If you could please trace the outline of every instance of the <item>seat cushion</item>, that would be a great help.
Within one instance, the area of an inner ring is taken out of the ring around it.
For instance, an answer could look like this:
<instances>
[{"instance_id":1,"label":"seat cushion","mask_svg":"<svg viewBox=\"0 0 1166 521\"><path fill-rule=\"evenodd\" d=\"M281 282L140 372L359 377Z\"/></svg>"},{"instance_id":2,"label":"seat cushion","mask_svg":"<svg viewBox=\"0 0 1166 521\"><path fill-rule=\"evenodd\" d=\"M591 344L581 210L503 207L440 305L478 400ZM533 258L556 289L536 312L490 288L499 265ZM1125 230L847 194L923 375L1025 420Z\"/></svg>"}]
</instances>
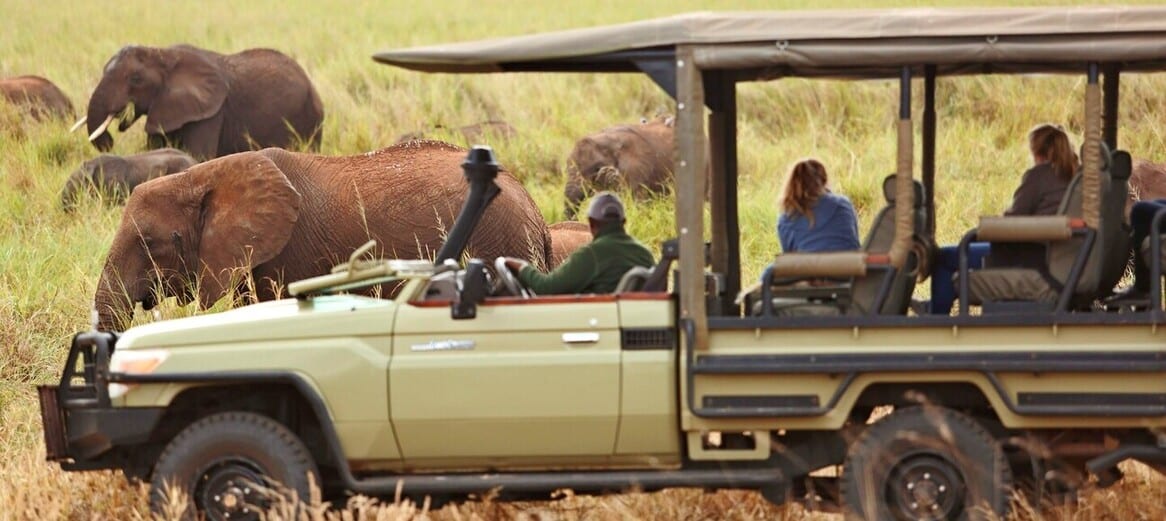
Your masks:
<instances>
[{"instance_id":1,"label":"seat cushion","mask_svg":"<svg viewBox=\"0 0 1166 521\"><path fill-rule=\"evenodd\" d=\"M971 303L978 304L988 301L1022 300L1037 301L1057 301L1058 294L1038 271L1029 269L1015 268L1006 268L1002 269L987 269L970 272L968 283Z\"/></svg>"},{"instance_id":2,"label":"seat cushion","mask_svg":"<svg viewBox=\"0 0 1166 521\"><path fill-rule=\"evenodd\" d=\"M805 300L795 299L774 299L774 312L776 316L787 317L830 316L838 316L842 314L842 310L837 303L824 302L810 302Z\"/></svg>"},{"instance_id":3,"label":"seat cushion","mask_svg":"<svg viewBox=\"0 0 1166 521\"><path fill-rule=\"evenodd\" d=\"M773 307L775 316L784 317L815 316L838 316L842 314L841 303L834 301L815 301L799 298L779 298L772 298ZM763 316L762 301L758 301L752 305L752 316Z\"/></svg>"}]
</instances>

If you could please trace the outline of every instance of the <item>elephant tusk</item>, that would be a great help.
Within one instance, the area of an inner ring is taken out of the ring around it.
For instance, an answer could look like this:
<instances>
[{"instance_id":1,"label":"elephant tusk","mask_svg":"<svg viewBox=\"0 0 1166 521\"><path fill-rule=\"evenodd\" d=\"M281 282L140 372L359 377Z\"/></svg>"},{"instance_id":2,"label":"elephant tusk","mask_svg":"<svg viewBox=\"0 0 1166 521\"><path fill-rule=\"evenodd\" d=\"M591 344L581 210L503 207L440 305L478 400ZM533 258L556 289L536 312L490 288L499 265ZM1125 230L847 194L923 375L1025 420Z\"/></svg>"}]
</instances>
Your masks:
<instances>
[{"instance_id":1,"label":"elephant tusk","mask_svg":"<svg viewBox=\"0 0 1166 521\"><path fill-rule=\"evenodd\" d=\"M73 124L69 130L69 133L75 132L78 129L86 122L86 117L82 117L74 124Z\"/></svg>"},{"instance_id":2,"label":"elephant tusk","mask_svg":"<svg viewBox=\"0 0 1166 521\"><path fill-rule=\"evenodd\" d=\"M93 141L105 132L111 122L115 119L115 115L111 114L105 120L100 126L89 135L89 141Z\"/></svg>"}]
</instances>

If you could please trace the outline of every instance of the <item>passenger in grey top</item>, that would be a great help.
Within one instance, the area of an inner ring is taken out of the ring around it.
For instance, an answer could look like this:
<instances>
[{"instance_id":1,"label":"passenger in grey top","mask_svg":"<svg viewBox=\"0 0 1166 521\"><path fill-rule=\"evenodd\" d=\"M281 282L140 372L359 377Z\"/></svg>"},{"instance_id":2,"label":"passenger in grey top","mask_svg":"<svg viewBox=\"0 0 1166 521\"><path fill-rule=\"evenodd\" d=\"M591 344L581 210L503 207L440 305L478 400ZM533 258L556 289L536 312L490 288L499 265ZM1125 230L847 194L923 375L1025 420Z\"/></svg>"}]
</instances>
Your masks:
<instances>
[{"instance_id":1,"label":"passenger in grey top","mask_svg":"<svg viewBox=\"0 0 1166 521\"><path fill-rule=\"evenodd\" d=\"M1024 173L1020 184L1014 193L1011 206L1003 213L1007 216L1044 215L1055 215L1065 192L1079 165L1078 158L1063 128L1052 124L1040 124L1029 132L1029 143L1034 165ZM999 243L991 245L991 252L985 262L987 267L1023 267L1040 268L1045 265L1045 249L1042 244L1030 243Z\"/></svg>"},{"instance_id":2,"label":"passenger in grey top","mask_svg":"<svg viewBox=\"0 0 1166 521\"><path fill-rule=\"evenodd\" d=\"M1024 173L1020 185L1014 193L1012 204L1003 214L1007 216L1042 215L1052 215L1056 213L1072 175L1064 176L1049 161L1035 165Z\"/></svg>"}]
</instances>

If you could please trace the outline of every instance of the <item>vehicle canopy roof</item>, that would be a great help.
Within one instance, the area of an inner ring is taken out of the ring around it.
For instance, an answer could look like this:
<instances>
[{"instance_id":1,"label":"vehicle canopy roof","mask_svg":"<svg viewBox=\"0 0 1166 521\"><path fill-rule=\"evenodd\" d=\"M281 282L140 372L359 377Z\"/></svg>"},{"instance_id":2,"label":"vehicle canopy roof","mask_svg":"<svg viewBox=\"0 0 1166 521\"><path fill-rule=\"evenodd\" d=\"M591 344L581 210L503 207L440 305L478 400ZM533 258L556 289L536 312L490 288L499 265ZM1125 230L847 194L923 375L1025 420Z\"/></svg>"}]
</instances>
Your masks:
<instances>
[{"instance_id":1,"label":"vehicle canopy roof","mask_svg":"<svg viewBox=\"0 0 1166 521\"><path fill-rule=\"evenodd\" d=\"M673 50L682 46L694 46L696 65L703 69L755 69L756 80L785 76L869 78L896 78L902 65L933 64L941 74L1080 72L1086 62L1120 63L1123 71L1166 69L1166 7L1079 7L1075 8L938 8L751 12L700 12L622 24L469 42L384 51L373 55L378 62L426 72L472 73L534 71L638 71L637 62L649 57L641 51Z\"/></svg>"}]
</instances>

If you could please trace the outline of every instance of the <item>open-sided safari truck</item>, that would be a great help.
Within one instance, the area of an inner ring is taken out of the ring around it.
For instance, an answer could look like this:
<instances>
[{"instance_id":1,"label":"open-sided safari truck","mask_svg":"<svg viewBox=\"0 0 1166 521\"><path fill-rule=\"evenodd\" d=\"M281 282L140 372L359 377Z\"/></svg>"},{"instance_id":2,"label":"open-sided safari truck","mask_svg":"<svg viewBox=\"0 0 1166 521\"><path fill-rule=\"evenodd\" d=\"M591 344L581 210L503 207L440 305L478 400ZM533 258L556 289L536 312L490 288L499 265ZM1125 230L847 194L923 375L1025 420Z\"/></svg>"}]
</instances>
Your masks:
<instances>
[{"instance_id":1,"label":"open-sided safari truck","mask_svg":"<svg viewBox=\"0 0 1166 521\"><path fill-rule=\"evenodd\" d=\"M76 336L59 386L41 388L48 457L68 469L122 468L131 477L178 483L210 517L237 519L263 500L254 484L271 477L304 496L310 474L327 492L461 494L500 488L503 494L680 486L753 488L775 502L811 499L868 519L962 519L1005 510L1014 485L1033 493L1065 493L1092 474L1103 487L1122 477L1116 464L1130 458L1166 470L1166 359L1159 242L1155 241L1153 302L1112 311L1094 310L1094 301L1108 294L1125 264L1121 212L1130 157L1118 148L1116 115L1120 74L1166 69L1166 9L1162 8L1056 8L737 13L702 13L593 29L377 53L383 63L429 72L642 72L675 98L677 115L676 241L651 275L614 295L487 297L485 266L354 261L333 274L292 286L296 299L259 304L217 314L151 324L120 333L86 333ZM934 233L935 79L944 75L1078 73L1086 78L1084 166L1059 215L1041 218L985 218L966 240L1047 242L1050 264L1039 275L1057 294L1051 302L1002 297L975 300L967 281L996 274L964 266L959 314L919 317L906 312L917 266L926 266ZM864 252L776 256L760 289L741 306L737 192L736 84L787 78L900 79L898 142L896 173L888 185L889 204ZM923 78L922 165L914 164L911 78ZM778 284L801 276L850 279L827 294L802 294ZM405 282L392 300L336 293L387 279ZM711 230L701 225L705 203L711 207ZM836 478L811 472L840 465ZM473 227L472 210L455 227Z\"/></svg>"}]
</instances>

